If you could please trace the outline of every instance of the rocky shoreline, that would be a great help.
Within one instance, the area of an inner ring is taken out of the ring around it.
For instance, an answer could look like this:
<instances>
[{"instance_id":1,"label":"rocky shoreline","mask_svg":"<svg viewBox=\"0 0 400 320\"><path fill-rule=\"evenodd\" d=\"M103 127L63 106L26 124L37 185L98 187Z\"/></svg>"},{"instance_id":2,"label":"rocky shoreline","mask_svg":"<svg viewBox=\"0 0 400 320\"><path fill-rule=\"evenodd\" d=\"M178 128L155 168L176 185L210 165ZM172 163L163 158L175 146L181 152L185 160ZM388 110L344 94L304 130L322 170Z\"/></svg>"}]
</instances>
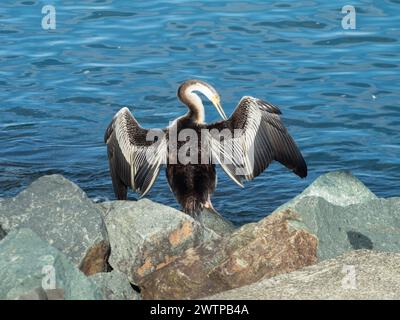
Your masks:
<instances>
[{"instance_id":1,"label":"rocky shoreline","mask_svg":"<svg viewBox=\"0 0 400 320\"><path fill-rule=\"evenodd\" d=\"M144 199L137 201L114 201L96 204L77 186L60 175L42 176L14 198L0 200L0 299L244 299L379 299L400 297L400 213L400 198L383 199L378 197L350 173L340 171L322 175L299 195L257 223L250 223L236 229L219 215L206 211L196 220L175 209Z\"/></svg>"}]
</instances>

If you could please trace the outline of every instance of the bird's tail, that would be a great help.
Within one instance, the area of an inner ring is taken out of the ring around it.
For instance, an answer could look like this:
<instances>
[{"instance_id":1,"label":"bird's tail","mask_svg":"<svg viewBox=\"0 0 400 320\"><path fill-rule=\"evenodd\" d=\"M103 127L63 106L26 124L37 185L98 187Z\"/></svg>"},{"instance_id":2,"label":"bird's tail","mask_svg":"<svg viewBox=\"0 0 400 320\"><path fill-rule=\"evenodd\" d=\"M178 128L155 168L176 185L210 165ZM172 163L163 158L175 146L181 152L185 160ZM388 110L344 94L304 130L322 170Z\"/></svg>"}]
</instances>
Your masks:
<instances>
[{"instance_id":1,"label":"bird's tail","mask_svg":"<svg viewBox=\"0 0 400 320\"><path fill-rule=\"evenodd\" d=\"M183 207L183 211L191 216L195 218L196 217L200 214L204 207L204 204L199 201L194 196L190 196L186 198Z\"/></svg>"}]
</instances>

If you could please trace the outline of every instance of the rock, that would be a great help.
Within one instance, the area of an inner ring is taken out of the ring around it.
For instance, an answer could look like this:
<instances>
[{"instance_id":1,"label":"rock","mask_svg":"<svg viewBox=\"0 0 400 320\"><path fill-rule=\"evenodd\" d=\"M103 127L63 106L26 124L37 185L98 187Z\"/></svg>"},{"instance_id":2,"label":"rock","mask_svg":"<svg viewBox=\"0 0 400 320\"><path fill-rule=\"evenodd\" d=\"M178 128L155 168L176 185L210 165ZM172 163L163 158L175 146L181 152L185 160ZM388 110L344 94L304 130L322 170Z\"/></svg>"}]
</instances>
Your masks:
<instances>
[{"instance_id":1,"label":"rock","mask_svg":"<svg viewBox=\"0 0 400 320\"><path fill-rule=\"evenodd\" d=\"M23 294L15 298L15 300L48 300L48 298L46 292L43 288L39 287L38 287L29 292Z\"/></svg>"},{"instance_id":2,"label":"rock","mask_svg":"<svg viewBox=\"0 0 400 320\"><path fill-rule=\"evenodd\" d=\"M336 299L340 300L359 299L400 299L400 274L399 270L400 260L400 253L381 253L365 250L358 250L347 253L336 258L324 261L312 266L306 267L300 270L268 279L246 286L217 294L206 298L212 300L232 300L247 299L251 300L278 299Z\"/></svg>"},{"instance_id":3,"label":"rock","mask_svg":"<svg viewBox=\"0 0 400 320\"><path fill-rule=\"evenodd\" d=\"M128 201L117 201L101 204L105 211L105 219L111 246L111 253L109 262L113 269L117 270L127 275L131 283L136 284L141 278L173 261L187 249L198 245L202 243L220 237L213 231L206 228L189 216L175 209L159 204L147 199L143 199L134 202Z\"/></svg>"},{"instance_id":4,"label":"rock","mask_svg":"<svg viewBox=\"0 0 400 320\"><path fill-rule=\"evenodd\" d=\"M298 213L302 222L311 233L316 235L319 241L318 250L318 260L333 258L345 252L356 249L372 249L380 251L400 252L400 198L382 199L377 198L371 191L356 178L349 173L339 172L333 172L320 177L301 194L279 208L289 208Z\"/></svg>"},{"instance_id":5,"label":"rock","mask_svg":"<svg viewBox=\"0 0 400 320\"><path fill-rule=\"evenodd\" d=\"M0 240L2 240L6 235L6 233L1 227L0 225Z\"/></svg>"},{"instance_id":6,"label":"rock","mask_svg":"<svg viewBox=\"0 0 400 320\"><path fill-rule=\"evenodd\" d=\"M318 254L319 260L333 258L347 251L355 249L373 249L379 251L400 252L400 198L382 199L371 200L360 204L355 204L343 207L333 205L321 198L305 198L296 205L294 210L299 213L303 222L312 233L316 234L319 240Z\"/></svg>"},{"instance_id":7,"label":"rock","mask_svg":"<svg viewBox=\"0 0 400 320\"><path fill-rule=\"evenodd\" d=\"M204 209L196 218L197 222L198 221L204 226L212 230L216 233L221 236L224 236L229 234L233 232L235 228L233 224L225 219L218 213L215 211Z\"/></svg>"},{"instance_id":8,"label":"rock","mask_svg":"<svg viewBox=\"0 0 400 320\"><path fill-rule=\"evenodd\" d=\"M35 181L30 186L15 197L10 199L4 199L0 204L0 224L6 233L16 228L30 228L43 239L69 257L74 264L78 266L88 275L107 270L107 259L109 252L109 246L107 234L100 209L93 203L78 186L59 175L51 175L42 177Z\"/></svg>"},{"instance_id":9,"label":"rock","mask_svg":"<svg viewBox=\"0 0 400 320\"><path fill-rule=\"evenodd\" d=\"M66 256L58 250L52 247L45 241L39 238L32 230L23 228L11 231L0 243L0 299L24 299L29 298L46 299L53 298L62 296L66 299L90 300L95 299L101 299L101 294L96 285L74 266Z\"/></svg>"},{"instance_id":10,"label":"rock","mask_svg":"<svg viewBox=\"0 0 400 320\"><path fill-rule=\"evenodd\" d=\"M133 290L126 275L115 270L107 273L98 273L94 275L89 277L97 286L101 289L104 300L140 300L140 294Z\"/></svg>"},{"instance_id":11,"label":"rock","mask_svg":"<svg viewBox=\"0 0 400 320\"><path fill-rule=\"evenodd\" d=\"M188 249L183 255L164 267L155 271L144 278L139 284L143 299L191 299L203 297L215 293L252 283L261 279L292 271L316 262L317 241L316 237L305 230L294 212L287 210L272 215L258 222L245 225L234 232L229 236L203 244L198 247Z\"/></svg>"},{"instance_id":12,"label":"rock","mask_svg":"<svg viewBox=\"0 0 400 320\"><path fill-rule=\"evenodd\" d=\"M30 292L27 293L17 297L16 300L64 300L64 290L62 289L52 289L44 290L44 289L40 287L41 288L36 288Z\"/></svg>"},{"instance_id":13,"label":"rock","mask_svg":"<svg viewBox=\"0 0 400 320\"><path fill-rule=\"evenodd\" d=\"M377 197L359 180L349 172L343 171L338 171L325 174L319 177L308 187L300 194L274 211L277 212L287 208L294 208L299 201L306 197L317 197L325 199L329 203L340 206L345 206L364 202L377 199Z\"/></svg>"}]
</instances>

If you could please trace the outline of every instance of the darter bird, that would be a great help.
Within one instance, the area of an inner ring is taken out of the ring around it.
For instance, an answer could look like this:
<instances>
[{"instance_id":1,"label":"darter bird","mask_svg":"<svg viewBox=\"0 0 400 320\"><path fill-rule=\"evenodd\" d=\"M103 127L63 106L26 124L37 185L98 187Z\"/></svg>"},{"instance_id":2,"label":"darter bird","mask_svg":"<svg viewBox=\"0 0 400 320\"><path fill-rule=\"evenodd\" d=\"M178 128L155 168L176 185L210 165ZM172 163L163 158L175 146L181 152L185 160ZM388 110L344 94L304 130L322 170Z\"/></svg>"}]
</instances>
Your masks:
<instances>
[{"instance_id":1,"label":"darter bird","mask_svg":"<svg viewBox=\"0 0 400 320\"><path fill-rule=\"evenodd\" d=\"M217 180L215 164L219 164L228 176L239 185L243 187L242 180L252 180L263 172L274 159L302 178L307 177L307 165L301 153L280 118L279 108L265 101L249 96L244 96L239 102L235 110L228 119L220 103L220 94L209 84L200 80L187 80L179 87L177 95L180 101L188 107L188 113L174 120L171 125L163 129L144 129L126 107L121 109L114 117L106 130L104 139L107 147L110 171L114 192L118 200L126 200L129 186L142 197L148 193L155 181L162 166L166 165L166 175L171 190L185 213L194 216L205 208L215 211L211 202L211 197L216 188ZM216 108L223 120L210 124L205 123L205 111L200 94L204 95ZM197 148L187 148L187 139L179 139L180 135L186 136L189 131L195 133L198 140L191 144ZM193 161L187 161L188 153ZM185 156L183 161L179 155Z\"/></svg>"}]
</instances>

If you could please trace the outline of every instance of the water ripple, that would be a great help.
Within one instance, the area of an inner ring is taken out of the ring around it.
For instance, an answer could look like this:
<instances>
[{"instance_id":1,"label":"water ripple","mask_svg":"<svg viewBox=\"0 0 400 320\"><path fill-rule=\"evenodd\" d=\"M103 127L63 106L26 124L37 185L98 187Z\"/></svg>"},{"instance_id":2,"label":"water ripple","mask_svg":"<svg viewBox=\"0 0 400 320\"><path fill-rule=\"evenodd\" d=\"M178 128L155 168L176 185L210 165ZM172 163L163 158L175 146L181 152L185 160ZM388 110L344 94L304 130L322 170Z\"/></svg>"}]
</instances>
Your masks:
<instances>
[{"instance_id":1,"label":"water ripple","mask_svg":"<svg viewBox=\"0 0 400 320\"><path fill-rule=\"evenodd\" d=\"M387 197L400 195L400 137L399 54L400 50L398 22L400 11L399 0L357 3L357 30L341 29L341 12L338 3L319 0L302 2L234 1L192 2L172 1L128 1L124 2L93 0L57 5L57 30L41 30L40 2L4 0L0 12L0 102L0 197L13 196L42 174L60 173L77 183L92 197L98 199L114 199L103 138L104 131L114 114L123 106L129 106L143 127L164 127L187 111L176 97L177 86L187 78L200 78L213 84L219 92L227 114L231 114L242 96L249 95L265 99L281 107L283 121L303 152L309 167L309 177L300 180L280 164L272 163L266 172L240 190L218 167L219 180L213 203L222 214L237 224L258 220L300 192L320 174L337 169L351 169L376 195ZM148 196L155 201L178 207L167 185L165 173L161 173ZM206 121L220 121L220 116L210 103L206 102Z\"/></svg>"},{"instance_id":2,"label":"water ripple","mask_svg":"<svg viewBox=\"0 0 400 320\"><path fill-rule=\"evenodd\" d=\"M117 11L96 11L94 12L93 12L88 16L82 19L86 20L99 19L100 19L112 17L131 17L137 14L136 13Z\"/></svg>"},{"instance_id":3,"label":"water ripple","mask_svg":"<svg viewBox=\"0 0 400 320\"><path fill-rule=\"evenodd\" d=\"M393 38L386 37L370 36L348 36L346 37L340 37L331 39L316 41L315 40L314 45L331 45L335 46L336 45L349 44L370 43L389 43L396 42L397 40Z\"/></svg>"},{"instance_id":4,"label":"water ripple","mask_svg":"<svg viewBox=\"0 0 400 320\"><path fill-rule=\"evenodd\" d=\"M260 22L252 24L257 27L260 26L265 26L277 28L281 29L298 28L320 29L324 29L327 25L324 23L313 21L297 21L285 20L282 20L278 21L273 21L275 22L268 21Z\"/></svg>"}]
</instances>

